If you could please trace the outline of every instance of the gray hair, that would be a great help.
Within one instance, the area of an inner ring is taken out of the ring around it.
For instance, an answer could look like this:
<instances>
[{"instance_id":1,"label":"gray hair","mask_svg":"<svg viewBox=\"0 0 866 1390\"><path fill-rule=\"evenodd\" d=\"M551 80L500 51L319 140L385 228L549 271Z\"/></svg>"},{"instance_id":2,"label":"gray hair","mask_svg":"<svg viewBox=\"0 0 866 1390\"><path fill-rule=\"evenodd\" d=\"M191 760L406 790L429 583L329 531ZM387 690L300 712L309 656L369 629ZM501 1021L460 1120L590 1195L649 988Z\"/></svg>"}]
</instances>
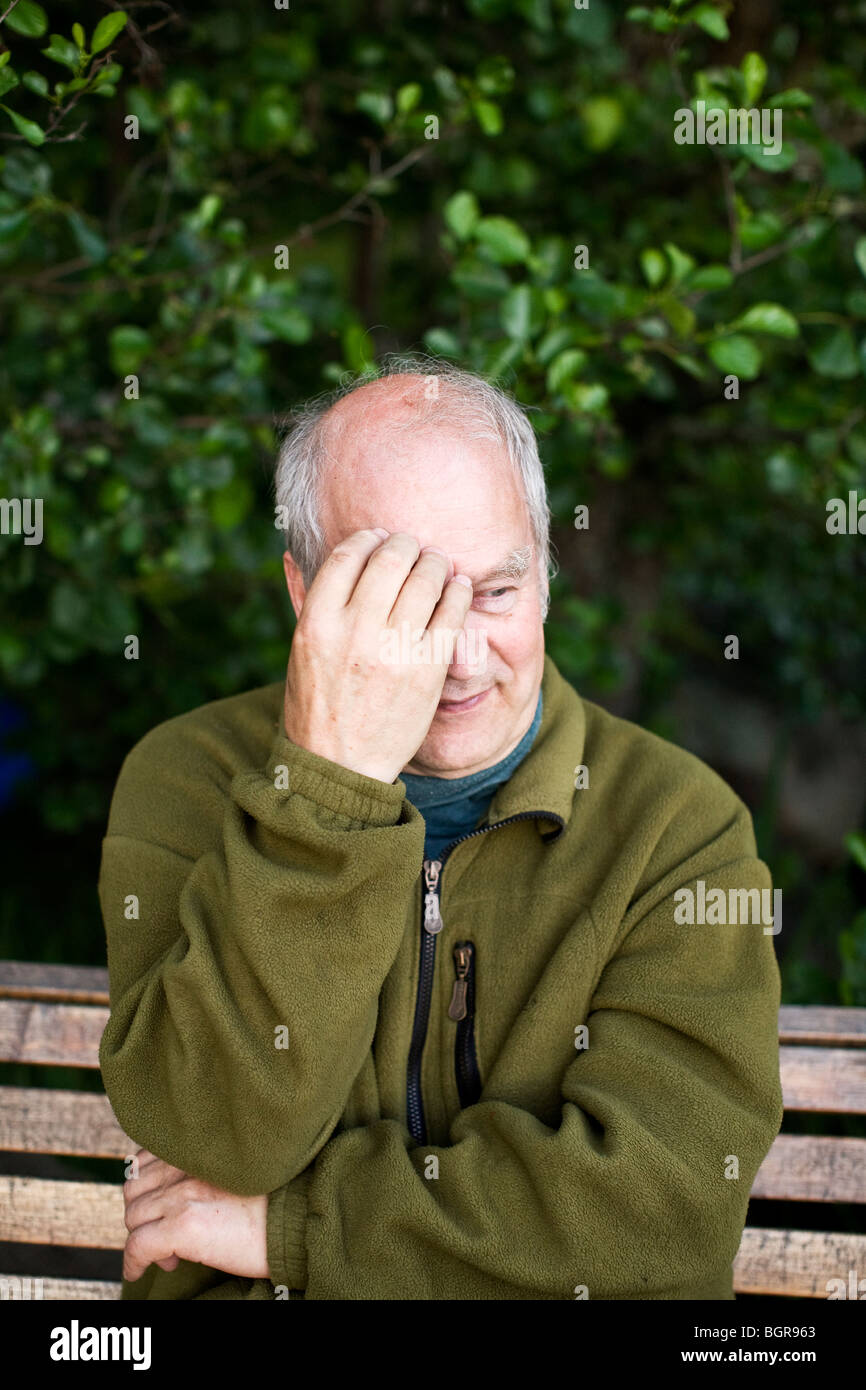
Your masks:
<instances>
[{"instance_id":1,"label":"gray hair","mask_svg":"<svg viewBox=\"0 0 866 1390\"><path fill-rule=\"evenodd\" d=\"M276 421L277 430L287 430L280 445L275 468L274 485L277 514L282 520L286 545L308 589L327 554L319 513L321 476L329 454L325 417L334 405L370 382L409 374L427 379L420 408L422 426L447 418L449 426L457 421L473 438L486 439L503 447L519 478L529 516L538 564L542 617L546 618L549 606L549 582L558 570L550 555L550 515L543 469L533 428L524 408L512 397L482 377L442 359L414 354L387 354L380 369L349 378L333 390L320 395ZM406 427L417 431L420 419L416 413ZM427 388L435 380L435 389Z\"/></svg>"}]
</instances>

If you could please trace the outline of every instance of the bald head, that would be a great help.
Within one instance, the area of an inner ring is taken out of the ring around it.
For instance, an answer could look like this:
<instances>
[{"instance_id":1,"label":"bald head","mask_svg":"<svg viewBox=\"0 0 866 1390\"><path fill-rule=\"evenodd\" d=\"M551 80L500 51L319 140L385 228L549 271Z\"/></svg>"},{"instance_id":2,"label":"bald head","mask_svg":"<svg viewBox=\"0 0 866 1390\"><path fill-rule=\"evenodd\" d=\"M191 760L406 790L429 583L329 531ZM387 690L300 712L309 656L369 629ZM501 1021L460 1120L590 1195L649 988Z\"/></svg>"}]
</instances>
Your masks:
<instances>
[{"instance_id":1,"label":"bald head","mask_svg":"<svg viewBox=\"0 0 866 1390\"><path fill-rule=\"evenodd\" d=\"M308 587L347 520L346 506L369 494L370 502L387 503L394 524L378 521L389 529L408 529L400 501L432 486L436 505L447 485L453 495L464 493L463 512L489 501L467 493L469 472L481 468L496 485L518 493L529 520L533 558L546 615L548 598L549 517L544 476L532 427L523 409L510 396L482 378L441 359L410 355L385 359L381 375L343 386L293 413L278 456L275 483L277 510L281 514L287 547ZM419 443L430 445L425 455Z\"/></svg>"}]
</instances>

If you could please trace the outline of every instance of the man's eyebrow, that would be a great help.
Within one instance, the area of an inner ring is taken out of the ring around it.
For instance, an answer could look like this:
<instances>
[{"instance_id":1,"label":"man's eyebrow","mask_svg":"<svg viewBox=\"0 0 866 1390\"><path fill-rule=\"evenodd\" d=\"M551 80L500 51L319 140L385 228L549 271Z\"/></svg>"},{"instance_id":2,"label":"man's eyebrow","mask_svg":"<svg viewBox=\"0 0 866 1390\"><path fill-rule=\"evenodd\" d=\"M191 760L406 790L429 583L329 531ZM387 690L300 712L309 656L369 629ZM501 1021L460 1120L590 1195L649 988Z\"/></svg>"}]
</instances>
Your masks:
<instances>
[{"instance_id":1,"label":"man's eyebrow","mask_svg":"<svg viewBox=\"0 0 866 1390\"><path fill-rule=\"evenodd\" d=\"M478 587L498 578L509 578L519 581L525 577L529 570L533 547L529 545L512 550L496 566L474 581L474 586Z\"/></svg>"}]
</instances>

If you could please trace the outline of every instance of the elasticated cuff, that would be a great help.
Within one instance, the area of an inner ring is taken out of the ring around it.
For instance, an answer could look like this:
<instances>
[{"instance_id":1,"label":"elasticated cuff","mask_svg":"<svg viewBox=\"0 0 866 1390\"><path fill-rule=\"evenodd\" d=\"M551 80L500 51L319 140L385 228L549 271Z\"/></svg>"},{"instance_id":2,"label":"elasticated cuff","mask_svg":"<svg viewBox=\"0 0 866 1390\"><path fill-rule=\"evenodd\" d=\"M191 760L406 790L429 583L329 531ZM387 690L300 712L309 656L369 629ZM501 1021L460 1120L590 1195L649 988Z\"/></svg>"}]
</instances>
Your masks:
<instances>
[{"instance_id":1,"label":"elasticated cuff","mask_svg":"<svg viewBox=\"0 0 866 1390\"><path fill-rule=\"evenodd\" d=\"M307 1262L306 1231L308 1191L313 1174L310 1167L289 1183L269 1194L267 1218L267 1254L271 1282L275 1285L283 1285L292 1290L305 1290L307 1282Z\"/></svg>"},{"instance_id":2,"label":"elasticated cuff","mask_svg":"<svg viewBox=\"0 0 866 1390\"><path fill-rule=\"evenodd\" d=\"M293 743L284 736L277 736L272 744L267 771L272 778L274 766L284 765L288 770L290 792L305 796L335 813L374 827L387 827L398 823L406 789L401 782L388 784L344 767Z\"/></svg>"}]
</instances>

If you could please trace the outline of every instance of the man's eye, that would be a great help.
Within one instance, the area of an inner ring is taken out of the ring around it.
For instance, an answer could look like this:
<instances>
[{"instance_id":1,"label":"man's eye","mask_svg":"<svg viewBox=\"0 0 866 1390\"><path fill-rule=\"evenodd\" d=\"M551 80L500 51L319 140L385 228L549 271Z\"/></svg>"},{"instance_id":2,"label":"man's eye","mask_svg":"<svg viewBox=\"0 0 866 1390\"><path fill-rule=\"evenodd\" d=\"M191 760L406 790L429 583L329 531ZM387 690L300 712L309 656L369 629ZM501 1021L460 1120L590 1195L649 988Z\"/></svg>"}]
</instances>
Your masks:
<instances>
[{"instance_id":1,"label":"man's eye","mask_svg":"<svg viewBox=\"0 0 866 1390\"><path fill-rule=\"evenodd\" d=\"M490 599L499 599L513 592L510 585L502 588L477 595L478 598L483 600Z\"/></svg>"}]
</instances>

